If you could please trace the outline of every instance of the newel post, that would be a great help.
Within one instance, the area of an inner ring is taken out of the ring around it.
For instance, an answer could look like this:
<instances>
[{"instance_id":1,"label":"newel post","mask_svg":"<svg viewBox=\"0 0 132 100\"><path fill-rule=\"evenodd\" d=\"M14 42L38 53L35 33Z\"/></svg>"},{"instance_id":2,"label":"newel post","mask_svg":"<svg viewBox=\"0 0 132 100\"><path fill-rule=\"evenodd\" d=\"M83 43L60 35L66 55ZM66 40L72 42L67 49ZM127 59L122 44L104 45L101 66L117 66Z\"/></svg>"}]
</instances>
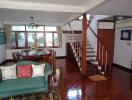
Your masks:
<instances>
[{"instance_id":1,"label":"newel post","mask_svg":"<svg viewBox=\"0 0 132 100\"><path fill-rule=\"evenodd\" d=\"M87 13L83 14L82 25L82 74L86 74L87 70L86 59L86 46L87 36L86 38L87 30L87 19L86 14Z\"/></svg>"}]
</instances>

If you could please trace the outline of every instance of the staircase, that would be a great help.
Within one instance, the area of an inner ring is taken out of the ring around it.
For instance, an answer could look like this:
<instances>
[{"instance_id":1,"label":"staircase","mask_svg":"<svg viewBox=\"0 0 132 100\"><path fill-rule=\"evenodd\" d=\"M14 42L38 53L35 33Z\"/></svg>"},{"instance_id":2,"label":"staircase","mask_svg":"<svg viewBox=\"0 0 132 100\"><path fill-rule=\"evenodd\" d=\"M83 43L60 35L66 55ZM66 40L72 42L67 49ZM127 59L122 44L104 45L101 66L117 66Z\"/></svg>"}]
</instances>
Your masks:
<instances>
[{"instance_id":1,"label":"staircase","mask_svg":"<svg viewBox=\"0 0 132 100\"><path fill-rule=\"evenodd\" d=\"M89 25L87 26L90 31L92 31L89 33L93 34L93 35L95 38L97 42L98 40L97 45L97 50L95 49L93 44L90 42L92 41L86 40L86 60L87 64L91 64L92 66L96 66L96 67L98 70L100 74L105 75L106 75L108 70L112 70L110 69L109 60L109 56L110 56L108 51L107 48L106 48L101 40L96 34L92 28ZM83 64L82 65L83 56L82 58L83 53L82 40L83 40L82 33L82 32L79 34L80 33L76 34L72 28L70 24L69 23L70 30L71 28L71 33L67 34L67 43L69 43L71 47L73 53L73 57L74 56L79 67L81 72L82 72L82 66ZM88 68L89 70L89 65ZM89 34L88 32L87 34Z\"/></svg>"},{"instance_id":2,"label":"staircase","mask_svg":"<svg viewBox=\"0 0 132 100\"><path fill-rule=\"evenodd\" d=\"M73 54L73 55L75 58L78 65L80 69L80 71L82 71L81 66L81 62L82 58L81 53L82 55L81 51L81 47L82 43L81 45L82 38L82 34L67 34L67 43L69 43L71 47ZM87 40L86 51L86 61L87 63L93 65L91 66L96 66L100 73L104 75L106 70L104 65L100 63L104 63L103 62L99 62L99 60L97 56L97 54L93 46L90 42L90 41ZM78 41L75 40L75 36L76 37ZM104 51L105 50L101 51L104 52ZM103 55L102 56L103 58Z\"/></svg>"},{"instance_id":3,"label":"staircase","mask_svg":"<svg viewBox=\"0 0 132 100\"><path fill-rule=\"evenodd\" d=\"M87 62L92 64L97 65L98 64L97 61L97 53L96 53L94 48L92 44L91 45L90 41L87 41L86 50L86 58L87 56L86 60Z\"/></svg>"},{"instance_id":4,"label":"staircase","mask_svg":"<svg viewBox=\"0 0 132 100\"><path fill-rule=\"evenodd\" d=\"M86 51L86 62L96 65L98 64L97 58L97 54L94 49L94 48L90 42L90 41L87 40ZM77 54L76 50L79 49L79 48L76 48L78 47L74 45L76 44L71 44L75 42L75 35L73 34L67 34L67 43L70 43L70 45L72 49L74 56L75 57L77 62L78 62ZM76 34L76 36L78 40L79 43L80 41L80 49L81 49L82 36L81 32L80 34ZM79 62L78 65L79 66L81 66ZM81 50L80 51L81 53ZM81 55L80 56L81 58Z\"/></svg>"}]
</instances>

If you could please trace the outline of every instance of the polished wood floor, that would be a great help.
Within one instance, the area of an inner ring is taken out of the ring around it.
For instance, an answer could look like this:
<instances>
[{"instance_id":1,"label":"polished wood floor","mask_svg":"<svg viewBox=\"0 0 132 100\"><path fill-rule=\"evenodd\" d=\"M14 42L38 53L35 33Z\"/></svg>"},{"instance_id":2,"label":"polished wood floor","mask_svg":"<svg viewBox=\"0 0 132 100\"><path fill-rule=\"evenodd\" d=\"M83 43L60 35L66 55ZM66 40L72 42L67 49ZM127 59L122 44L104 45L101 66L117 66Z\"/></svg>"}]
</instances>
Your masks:
<instances>
[{"instance_id":1,"label":"polished wood floor","mask_svg":"<svg viewBox=\"0 0 132 100\"><path fill-rule=\"evenodd\" d=\"M53 86L57 86L58 89L60 94L61 100L132 100L132 75L129 73L119 69L115 68L113 68L113 72L112 79L106 80L108 81L93 82L86 77L83 77L80 73L79 69L73 60L63 59L57 59L56 62L57 71L56 74L56 78L59 80L56 82L54 82L54 84L56 83L58 84Z\"/></svg>"}]
</instances>

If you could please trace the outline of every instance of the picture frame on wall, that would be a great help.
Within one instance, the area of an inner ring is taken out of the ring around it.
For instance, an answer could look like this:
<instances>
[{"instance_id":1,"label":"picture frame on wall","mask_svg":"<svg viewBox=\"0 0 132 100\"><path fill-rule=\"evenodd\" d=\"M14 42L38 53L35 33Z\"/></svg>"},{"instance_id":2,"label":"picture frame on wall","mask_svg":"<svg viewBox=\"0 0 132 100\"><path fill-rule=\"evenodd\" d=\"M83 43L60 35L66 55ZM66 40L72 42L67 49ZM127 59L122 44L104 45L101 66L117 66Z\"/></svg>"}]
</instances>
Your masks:
<instances>
[{"instance_id":1,"label":"picture frame on wall","mask_svg":"<svg viewBox=\"0 0 132 100\"><path fill-rule=\"evenodd\" d=\"M121 40L131 40L131 36L132 30L121 30Z\"/></svg>"}]
</instances>

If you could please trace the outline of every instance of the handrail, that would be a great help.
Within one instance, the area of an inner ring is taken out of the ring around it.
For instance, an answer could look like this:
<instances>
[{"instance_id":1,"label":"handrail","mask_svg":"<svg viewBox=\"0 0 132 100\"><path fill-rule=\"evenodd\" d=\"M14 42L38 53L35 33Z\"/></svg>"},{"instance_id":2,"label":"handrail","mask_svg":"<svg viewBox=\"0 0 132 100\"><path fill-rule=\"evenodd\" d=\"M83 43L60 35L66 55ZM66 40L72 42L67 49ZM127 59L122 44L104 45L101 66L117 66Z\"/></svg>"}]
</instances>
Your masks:
<instances>
[{"instance_id":1,"label":"handrail","mask_svg":"<svg viewBox=\"0 0 132 100\"><path fill-rule=\"evenodd\" d=\"M75 40L78 41L78 38L77 40L75 32L73 31L70 23L68 23L70 28L72 32L73 35L74 33L75 37Z\"/></svg>"},{"instance_id":2,"label":"handrail","mask_svg":"<svg viewBox=\"0 0 132 100\"><path fill-rule=\"evenodd\" d=\"M70 28L72 32L75 36L74 39L75 37L76 42L80 42L79 39L76 38L76 35L74 31L73 31L70 23L68 23ZM83 49L79 46L81 50Z\"/></svg>"},{"instance_id":3,"label":"handrail","mask_svg":"<svg viewBox=\"0 0 132 100\"><path fill-rule=\"evenodd\" d=\"M72 33L74 36L73 37L75 40L73 44L73 48L74 47L76 54L75 52L76 59L77 61L79 66L82 66L81 59L82 59L81 54L82 56L82 51L81 44L79 40L80 39L77 39L76 35L72 28L70 23L68 23Z\"/></svg>"},{"instance_id":4,"label":"handrail","mask_svg":"<svg viewBox=\"0 0 132 100\"><path fill-rule=\"evenodd\" d=\"M98 40L104 47L106 49L107 51L107 49L102 41L98 36L97 34L96 36L96 34L90 26L87 27L92 31L92 32L94 35Z\"/></svg>"}]
</instances>

